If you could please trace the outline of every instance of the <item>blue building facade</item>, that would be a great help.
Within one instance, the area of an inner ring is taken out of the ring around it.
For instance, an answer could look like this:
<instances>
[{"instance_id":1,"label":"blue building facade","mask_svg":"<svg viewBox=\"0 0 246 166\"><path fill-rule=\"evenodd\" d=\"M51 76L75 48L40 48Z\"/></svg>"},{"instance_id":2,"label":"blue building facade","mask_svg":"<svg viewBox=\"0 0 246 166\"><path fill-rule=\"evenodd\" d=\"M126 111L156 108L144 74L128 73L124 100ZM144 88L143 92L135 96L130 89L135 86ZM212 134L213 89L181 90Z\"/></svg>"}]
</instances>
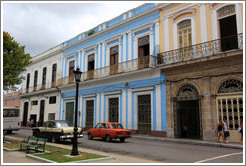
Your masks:
<instances>
[{"instance_id":1,"label":"blue building facade","mask_svg":"<svg viewBox=\"0 0 246 166\"><path fill-rule=\"evenodd\" d=\"M87 32L80 34L74 38L63 43L62 46L63 53L62 62L62 78L59 83L60 92L60 102L59 119L73 121L74 117L75 103L75 88L73 70L78 67L83 71L79 89L79 106L78 110L79 114L78 125L86 129L95 126L98 122L113 121L122 123L124 127L133 131L133 133L141 133L165 136L166 128L165 81L165 75L156 68L156 56L159 52L159 11L160 5L152 3L146 4L132 10L128 11L117 17L107 22L101 24Z\"/></svg>"}]
</instances>

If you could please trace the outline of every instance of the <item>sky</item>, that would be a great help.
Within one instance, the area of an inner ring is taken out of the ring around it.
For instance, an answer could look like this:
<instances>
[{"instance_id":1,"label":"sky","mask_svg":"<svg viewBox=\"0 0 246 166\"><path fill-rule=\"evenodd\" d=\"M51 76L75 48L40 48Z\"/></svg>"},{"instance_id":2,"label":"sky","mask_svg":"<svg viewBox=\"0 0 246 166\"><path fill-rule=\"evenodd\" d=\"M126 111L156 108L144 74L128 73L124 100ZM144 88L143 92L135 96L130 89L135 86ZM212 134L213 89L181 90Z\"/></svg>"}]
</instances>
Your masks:
<instances>
[{"instance_id":1,"label":"sky","mask_svg":"<svg viewBox=\"0 0 246 166\"><path fill-rule=\"evenodd\" d=\"M71 3L71 1L65 1L49 3L45 2L40 3L35 3L31 1L27 2L19 2L14 2L8 3L6 2L2 3L2 27L3 31L7 31L20 45L25 45L25 53L30 53L31 56L35 56L76 36L81 33L89 30L104 22L112 19L129 10L139 6L145 2L133 1L127 2L122 1L118 2L116 1L94 2L85 2L87 3L79 2Z\"/></svg>"}]
</instances>

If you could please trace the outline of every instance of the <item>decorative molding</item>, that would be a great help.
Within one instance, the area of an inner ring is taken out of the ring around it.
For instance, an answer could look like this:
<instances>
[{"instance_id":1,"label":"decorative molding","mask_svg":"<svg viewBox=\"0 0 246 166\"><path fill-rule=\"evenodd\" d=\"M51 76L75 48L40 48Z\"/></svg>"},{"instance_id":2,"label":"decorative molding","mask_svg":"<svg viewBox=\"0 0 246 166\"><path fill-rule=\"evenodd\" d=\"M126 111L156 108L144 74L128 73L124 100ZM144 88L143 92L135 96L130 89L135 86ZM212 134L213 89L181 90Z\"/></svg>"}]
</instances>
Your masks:
<instances>
[{"instance_id":1,"label":"decorative molding","mask_svg":"<svg viewBox=\"0 0 246 166\"><path fill-rule=\"evenodd\" d=\"M192 13L194 17L196 10L197 9L187 9L185 10L184 10L180 12L178 12L178 13L171 17L172 22L177 22L173 20L175 19L175 18L182 14L187 13Z\"/></svg>"}]
</instances>

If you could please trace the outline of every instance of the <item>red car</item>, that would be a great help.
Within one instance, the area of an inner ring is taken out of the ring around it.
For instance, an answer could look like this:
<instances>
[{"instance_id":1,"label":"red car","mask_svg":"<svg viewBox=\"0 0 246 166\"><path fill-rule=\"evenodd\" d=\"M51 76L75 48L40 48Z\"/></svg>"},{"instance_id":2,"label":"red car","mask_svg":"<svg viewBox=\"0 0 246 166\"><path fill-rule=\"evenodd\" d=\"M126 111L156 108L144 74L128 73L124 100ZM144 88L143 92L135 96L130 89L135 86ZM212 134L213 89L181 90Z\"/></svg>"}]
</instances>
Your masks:
<instances>
[{"instance_id":1,"label":"red car","mask_svg":"<svg viewBox=\"0 0 246 166\"><path fill-rule=\"evenodd\" d=\"M94 139L93 138L93 137L97 137L105 139L108 143L109 142L113 139L117 139L119 138L121 142L124 142L125 140L125 138L127 138L131 137L131 131L123 128L123 127L120 123L114 122L101 122L97 124L95 128L92 128L87 130L88 138L90 140Z\"/></svg>"}]
</instances>

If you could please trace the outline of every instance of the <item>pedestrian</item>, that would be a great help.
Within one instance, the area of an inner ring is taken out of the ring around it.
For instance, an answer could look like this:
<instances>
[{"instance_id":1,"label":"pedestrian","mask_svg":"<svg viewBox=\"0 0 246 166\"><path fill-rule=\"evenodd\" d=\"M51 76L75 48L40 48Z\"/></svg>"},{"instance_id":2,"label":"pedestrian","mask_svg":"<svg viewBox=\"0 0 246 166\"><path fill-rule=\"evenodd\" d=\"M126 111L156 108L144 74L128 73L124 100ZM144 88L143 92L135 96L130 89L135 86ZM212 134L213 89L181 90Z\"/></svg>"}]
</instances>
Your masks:
<instances>
[{"instance_id":1,"label":"pedestrian","mask_svg":"<svg viewBox=\"0 0 246 166\"><path fill-rule=\"evenodd\" d=\"M224 129L224 125L221 118L220 116L219 121L216 128L215 133L217 132L218 133L218 137L217 142L220 143L220 137L222 137L223 142L226 143L224 137L224 131L223 133Z\"/></svg>"},{"instance_id":2,"label":"pedestrian","mask_svg":"<svg viewBox=\"0 0 246 166\"><path fill-rule=\"evenodd\" d=\"M240 123L241 131L240 129L241 137L241 143L243 143L243 121L242 119Z\"/></svg>"},{"instance_id":3,"label":"pedestrian","mask_svg":"<svg viewBox=\"0 0 246 166\"><path fill-rule=\"evenodd\" d=\"M34 119L32 119L31 122L31 127L34 127Z\"/></svg>"},{"instance_id":4,"label":"pedestrian","mask_svg":"<svg viewBox=\"0 0 246 166\"><path fill-rule=\"evenodd\" d=\"M230 134L228 130L227 119L226 117L223 118L224 130L224 138L227 144L228 143L230 142L226 140L228 136L229 138Z\"/></svg>"},{"instance_id":5,"label":"pedestrian","mask_svg":"<svg viewBox=\"0 0 246 166\"><path fill-rule=\"evenodd\" d=\"M30 127L31 125L31 119L29 119L27 126Z\"/></svg>"}]
</instances>

